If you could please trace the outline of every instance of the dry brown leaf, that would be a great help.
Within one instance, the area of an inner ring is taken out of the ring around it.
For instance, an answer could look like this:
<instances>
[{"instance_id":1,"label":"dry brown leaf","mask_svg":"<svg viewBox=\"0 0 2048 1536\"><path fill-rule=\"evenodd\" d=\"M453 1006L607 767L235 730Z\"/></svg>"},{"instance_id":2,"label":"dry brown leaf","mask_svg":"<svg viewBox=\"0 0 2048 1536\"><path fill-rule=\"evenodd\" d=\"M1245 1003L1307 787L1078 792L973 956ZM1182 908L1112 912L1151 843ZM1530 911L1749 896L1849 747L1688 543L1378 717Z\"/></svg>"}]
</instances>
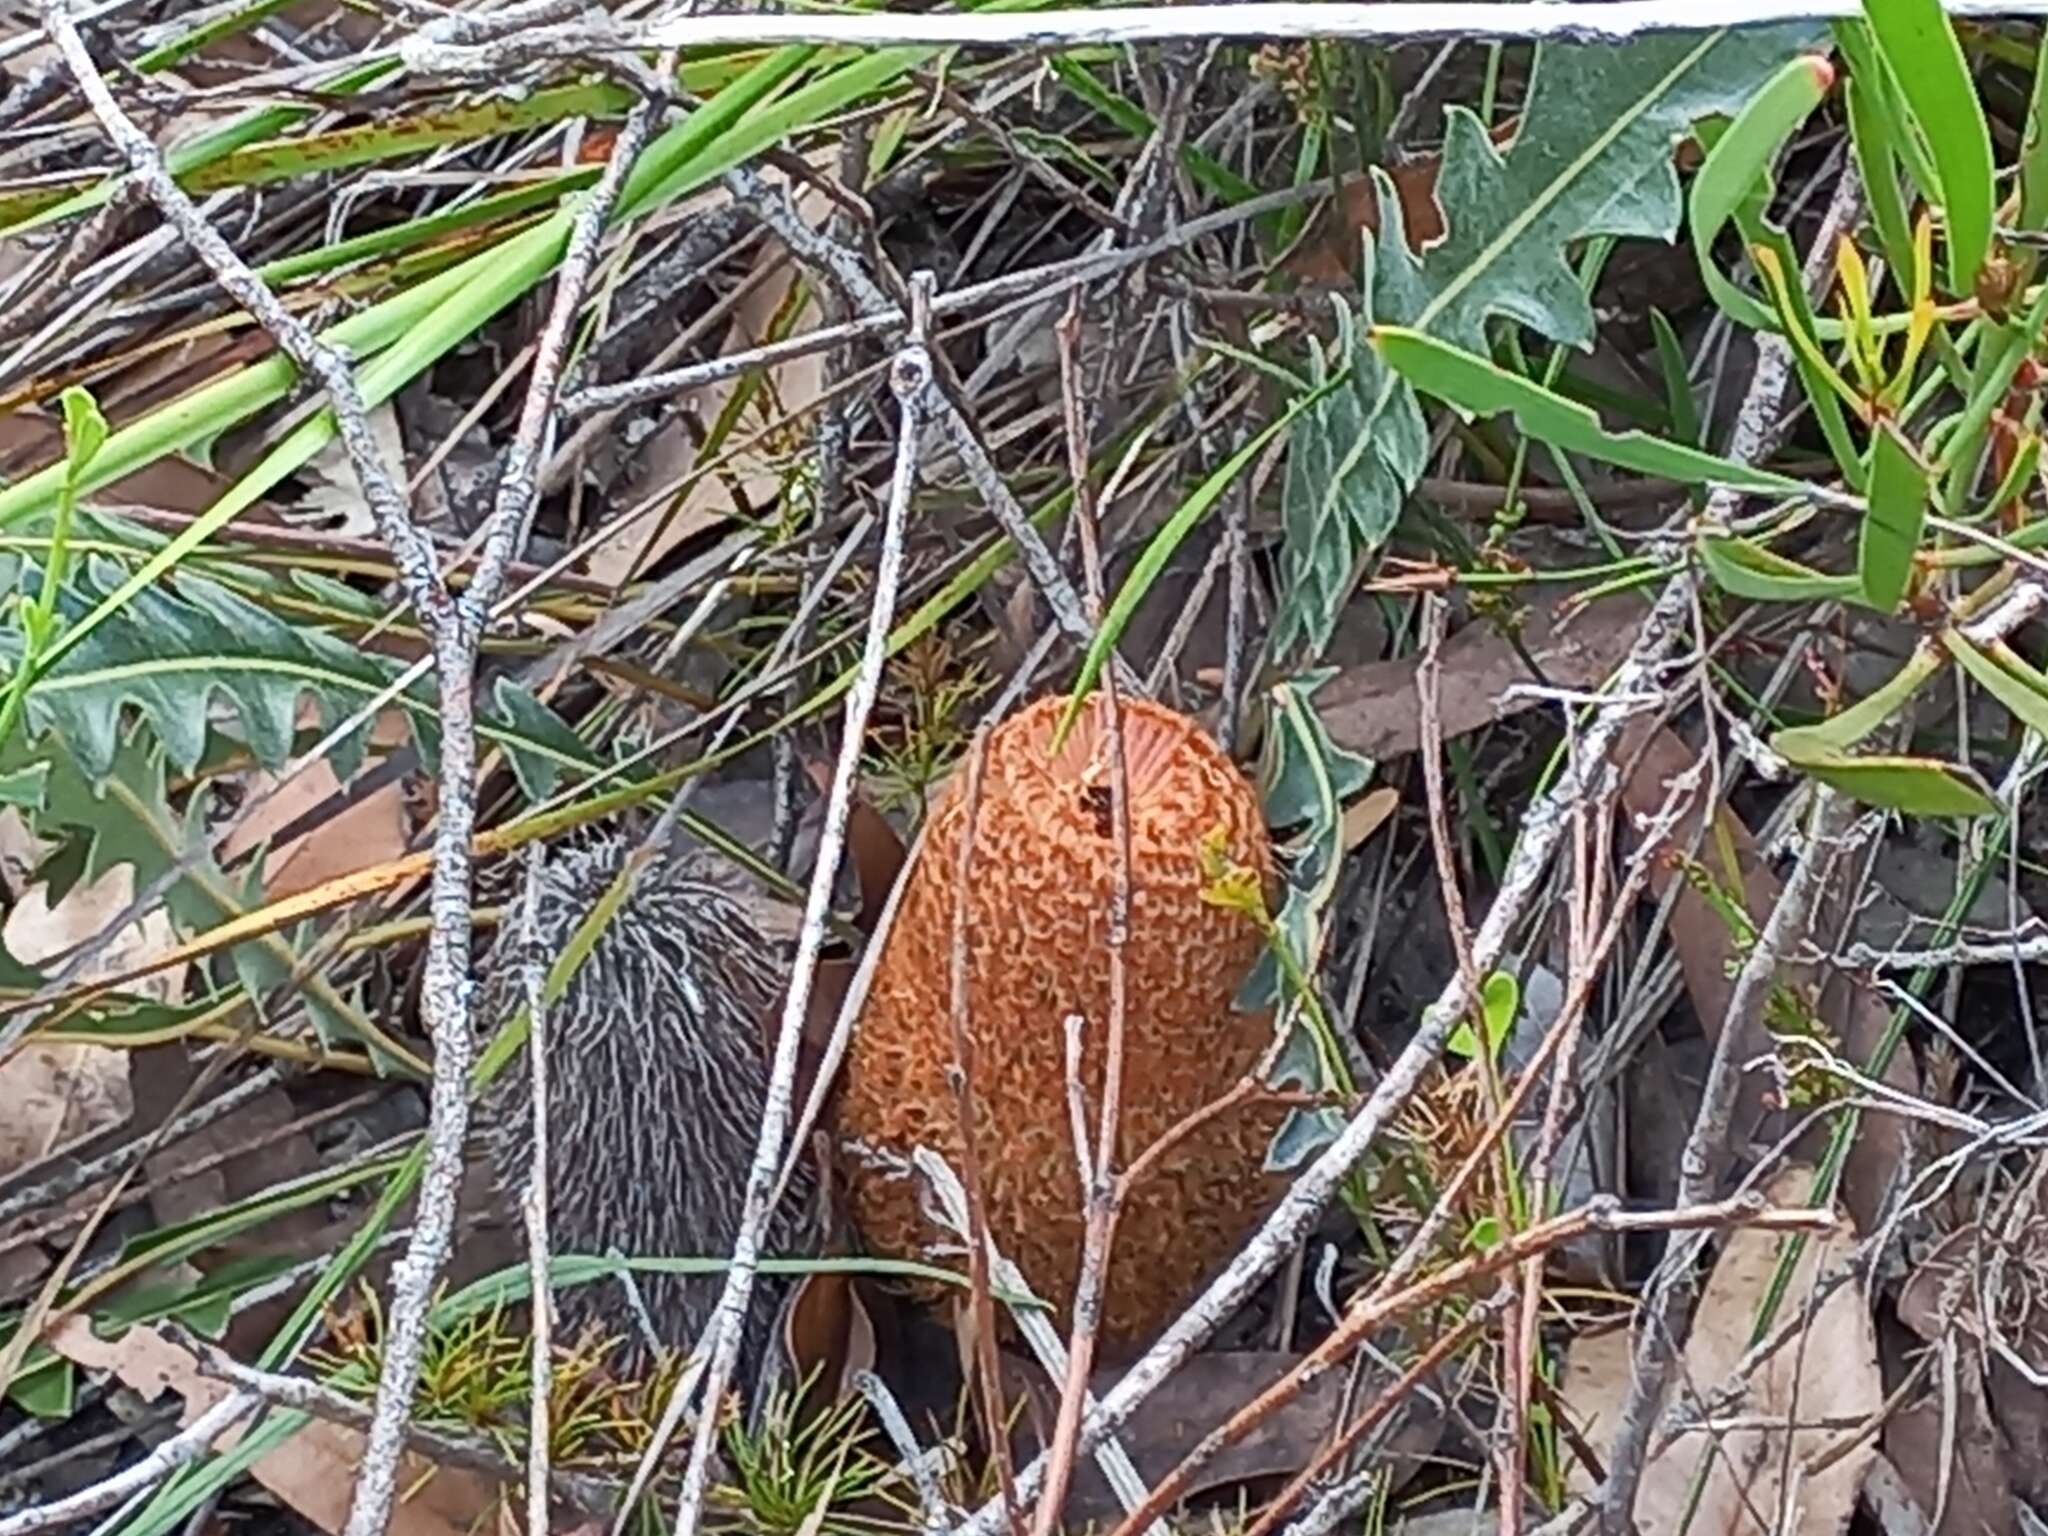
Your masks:
<instances>
[{"instance_id":1,"label":"dry brown leaf","mask_svg":"<svg viewBox=\"0 0 2048 1536\"><path fill-rule=\"evenodd\" d=\"M1118 1437L1147 1485L1162 1481L1216 1426L1300 1364L1301 1356L1280 1351L1222 1350L1194 1355L1136 1410ZM1352 1396L1346 1371L1320 1372L1295 1396L1204 1465L1188 1487L1188 1496L1296 1473L1335 1430ZM1412 1394L1407 1401L1407 1415L1382 1453L1380 1464L1392 1470L1397 1490L1440 1445L1445 1421L1427 1398ZM1007 1400L1027 1405L1012 1443L1021 1463L1037 1451L1053 1422L1057 1396L1040 1374L1006 1354ZM1073 1488L1063 1514L1070 1529L1090 1519L1113 1520L1123 1512L1091 1458L1076 1462ZM1091 1393L1107 1393L1122 1372L1115 1366L1104 1366L1091 1379ZM1369 1383L1357 1401L1370 1402L1385 1378Z\"/></svg>"},{"instance_id":2,"label":"dry brown leaf","mask_svg":"<svg viewBox=\"0 0 2048 1536\"><path fill-rule=\"evenodd\" d=\"M682 509L649 513L593 550L586 569L594 580L616 586L688 539L733 517L743 501L755 509L778 496L787 476L759 449L692 485ZM768 370L752 407L737 426L720 455L753 434L764 421L794 414L816 402L824 391L823 353L793 359ZM653 490L678 483L696 467L697 447L688 419L682 413L668 421L643 449L637 483ZM735 310L726 346L729 351L747 350L764 342L778 312L801 277L792 272L757 283ZM700 430L709 428L749 376L704 386L691 394L687 409ZM791 193L798 216L814 225L824 223L832 205L824 194L809 185ZM823 321L815 297L809 297L793 320L795 333L817 328ZM761 247L756 264L783 261L786 252L773 241Z\"/></svg>"},{"instance_id":3,"label":"dry brown leaf","mask_svg":"<svg viewBox=\"0 0 2048 1536\"><path fill-rule=\"evenodd\" d=\"M1897 1473L1899 1483L1928 1524L1922 1527L1936 1536L2010 1536L2015 1530L2015 1493L2008 1469L2017 1459L1986 1406L1975 1362L1965 1355L1954 1374L1952 1411L1945 1413L1942 1397L1951 1388L1939 1385L1931 1395L1888 1418L1882 1439L1883 1451Z\"/></svg>"},{"instance_id":4,"label":"dry brown leaf","mask_svg":"<svg viewBox=\"0 0 2048 1536\"><path fill-rule=\"evenodd\" d=\"M1842 1450L1882 1405L1883 1394L1874 1327L1858 1286L1839 1283L1820 1303L1802 1332L1738 1382L1760 1309L1787 1239L1762 1231L1742 1230L1731 1234L1701 1296L1682 1362L1671 1377L1708 1399L1739 1384L1740 1397L1716 1418L1723 1426L1716 1435L1697 1429L1679 1437L1646 1465L1633 1514L1642 1536L1746 1536L1762 1528L1804 1536L1835 1536L1850 1520L1864 1473L1878 1451L1874 1438ZM1607 1454L1633 1372L1627 1330L1576 1339L1567 1355L1561 1392L1591 1443ZM1845 1263L1854 1245L1854 1232L1846 1223L1827 1240L1807 1239L1775 1315L1780 1323L1802 1316L1820 1278ZM1814 1173L1802 1165L1788 1165L1770 1183L1766 1198L1777 1207L1804 1201ZM1704 1463L1706 1481L1689 1524L1694 1481ZM1590 1492L1590 1475L1574 1463L1575 1492ZM1790 1432L1778 1426L1790 1422L1815 1426ZM1817 1472L1806 1469L1824 1458L1834 1458Z\"/></svg>"},{"instance_id":5,"label":"dry brown leaf","mask_svg":"<svg viewBox=\"0 0 2048 1536\"><path fill-rule=\"evenodd\" d=\"M169 1390L183 1399L180 1423L190 1424L232 1390L227 1384L201 1376L193 1356L149 1327L132 1327L113 1341L99 1339L85 1319L73 1315L51 1333L47 1342L60 1353L89 1369L111 1371L148 1402ZM248 1470L270 1492L303 1517L331 1534L344 1528L363 1452L363 1436L353 1429L314 1418L283 1444L259 1458ZM393 1507L390 1536L468 1536L499 1500L500 1484L468 1469L441 1467L422 1480L428 1464L410 1453L402 1464L399 1486L410 1492ZM228 1431L215 1444L228 1449L239 1440L246 1425Z\"/></svg>"},{"instance_id":6,"label":"dry brown leaf","mask_svg":"<svg viewBox=\"0 0 2048 1536\"><path fill-rule=\"evenodd\" d=\"M0 1101L8 1110L0 1119L0 1176L12 1174L62 1152L86 1138L127 1122L135 1107L129 1084L130 1057L127 1051L83 1043L45 1042L32 1037L0 1066ZM55 907L49 905L47 884L34 885L17 901L0 928L7 951L31 967L98 936L133 899L133 867L123 866L105 872L95 883L75 885ZM159 911L123 930L80 976L81 982L112 974L174 941L168 914ZM169 968L139 985L138 990L170 1002L182 997L186 967Z\"/></svg>"},{"instance_id":7,"label":"dry brown leaf","mask_svg":"<svg viewBox=\"0 0 2048 1536\"><path fill-rule=\"evenodd\" d=\"M1399 804L1399 792L1391 786L1378 786L1344 809L1342 820L1343 845L1347 854L1364 843L1392 814Z\"/></svg>"},{"instance_id":8,"label":"dry brown leaf","mask_svg":"<svg viewBox=\"0 0 2048 1536\"><path fill-rule=\"evenodd\" d=\"M1413 656L1343 669L1317 692L1315 703L1335 745L1380 761L1417 749L1420 738L1420 710L1416 684L1420 660ZM1534 708L1540 701L1525 694L1507 695L1511 687L1536 681L1515 645L1488 622L1467 623L1443 646L1440 715L1447 740ZM1548 606L1532 609L1520 633L1519 640L1552 686L1586 688L1602 683L1625 656L1645 612L1639 600L1623 595L1595 602L1562 621Z\"/></svg>"},{"instance_id":9,"label":"dry brown leaf","mask_svg":"<svg viewBox=\"0 0 2048 1536\"><path fill-rule=\"evenodd\" d=\"M0 1177L8 1177L62 1153L82 1139L125 1122L131 1112L125 1053L81 1044L29 1042L0 1067L0 1099L7 1111L0 1119Z\"/></svg>"},{"instance_id":10,"label":"dry brown leaf","mask_svg":"<svg viewBox=\"0 0 2048 1536\"><path fill-rule=\"evenodd\" d=\"M264 888L267 899L275 900L315 888L329 880L404 856L407 850L404 782L394 780L346 807L309 831L269 851L265 857ZM264 842L339 792L342 787L330 764L325 759L308 766L280 788L274 774L254 770L244 780L251 800L260 800L223 841L220 857L231 860ZM407 727L395 711L379 719L374 739L387 743L400 737Z\"/></svg>"},{"instance_id":11,"label":"dry brown leaf","mask_svg":"<svg viewBox=\"0 0 2048 1536\"><path fill-rule=\"evenodd\" d=\"M876 1337L873 1322L850 1274L821 1272L805 1276L792 1294L783 1318L782 1345L793 1383L805 1387L797 1422L808 1422L853 1392L854 1375L875 1369Z\"/></svg>"}]
</instances>

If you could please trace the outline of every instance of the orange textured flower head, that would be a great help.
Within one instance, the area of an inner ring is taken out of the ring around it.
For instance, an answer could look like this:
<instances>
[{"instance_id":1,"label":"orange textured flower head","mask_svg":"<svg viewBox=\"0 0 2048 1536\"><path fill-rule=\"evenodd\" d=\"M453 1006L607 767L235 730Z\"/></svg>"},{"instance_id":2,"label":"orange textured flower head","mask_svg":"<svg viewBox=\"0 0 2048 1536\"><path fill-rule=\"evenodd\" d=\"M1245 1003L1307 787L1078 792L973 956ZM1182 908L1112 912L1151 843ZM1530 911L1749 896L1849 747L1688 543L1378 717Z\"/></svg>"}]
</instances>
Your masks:
<instances>
[{"instance_id":1,"label":"orange textured flower head","mask_svg":"<svg viewBox=\"0 0 2048 1536\"><path fill-rule=\"evenodd\" d=\"M1065 1019L1080 1016L1090 1135L1094 1135L1110 1033L1110 922L1117 867L1107 702L1099 693L1085 705L1064 743L1052 745L1065 698L1043 698L1005 722L987 738L964 892L958 855L968 821L963 768L937 798L850 1048L839 1121L854 1214L869 1250L896 1258L960 1257L960 1238L931 1222L909 1157L924 1144L962 1174L964 1141L947 1073L956 1060L951 1015L951 950L956 902L967 904L967 1016L977 1154L989 1231L1042 1297L1066 1312L1078 1274L1084 1219L1067 1090ZM1273 888L1273 852L1254 786L1191 718L1136 699L1120 704L1129 796L1130 888L1117 1171L1252 1072L1271 1040L1271 1018L1234 1011L1233 1000L1263 943L1246 914L1204 900L1204 844ZM1281 1111L1253 1099L1207 1120L1150 1164L1119 1215L1102 1323L1105 1342L1139 1342L1163 1326L1261 1215L1277 1187L1262 1165Z\"/></svg>"}]
</instances>

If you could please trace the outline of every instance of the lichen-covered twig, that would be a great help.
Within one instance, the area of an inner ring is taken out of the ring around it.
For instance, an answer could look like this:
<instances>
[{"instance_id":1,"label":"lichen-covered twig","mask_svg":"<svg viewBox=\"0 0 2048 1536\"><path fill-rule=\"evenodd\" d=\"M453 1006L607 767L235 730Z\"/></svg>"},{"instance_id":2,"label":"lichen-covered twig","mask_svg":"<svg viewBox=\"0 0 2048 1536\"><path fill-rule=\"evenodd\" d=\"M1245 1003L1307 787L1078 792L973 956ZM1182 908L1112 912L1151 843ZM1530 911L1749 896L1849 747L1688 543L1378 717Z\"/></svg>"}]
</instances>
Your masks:
<instances>
[{"instance_id":1,"label":"lichen-covered twig","mask_svg":"<svg viewBox=\"0 0 2048 1536\"><path fill-rule=\"evenodd\" d=\"M441 756L422 1011L436 1047L427 1158L408 1252L393 1270L383 1368L348 1525L349 1536L382 1536L396 1491L397 1464L419 1370L429 1298L451 1240L468 1120L468 1075L473 1052L470 963L471 835L475 822L476 744L473 675L484 622L531 508L533 464L552 417L562 356L611 208L653 120L653 105L642 102L623 129L607 168L577 214L521 418L475 575L459 599L446 583L430 539L413 520L403 489L379 450L348 360L314 336L221 236L172 176L155 145L120 107L61 0L45 0L43 22L89 105L144 192L227 291L327 393L343 443L405 592L428 630L440 691Z\"/></svg>"},{"instance_id":2,"label":"lichen-covered twig","mask_svg":"<svg viewBox=\"0 0 2048 1536\"><path fill-rule=\"evenodd\" d=\"M905 559L905 527L918 472L918 440L928 406L932 363L925 346L926 322L921 297L929 292L929 273L914 278L912 333L891 364L891 385L901 416L897 453L860 662L846 704L841 747L835 768L774 1054L769 1093L754 1164L749 1173L746 1207L723 1294L700 1351L706 1358L703 1403L673 1523L686 1536L696 1531L708 1480L710 1457L720 1417L715 1408L736 1363L766 1222L791 1119L800 1045L842 855L868 717L877 697Z\"/></svg>"},{"instance_id":3,"label":"lichen-covered twig","mask_svg":"<svg viewBox=\"0 0 2048 1536\"><path fill-rule=\"evenodd\" d=\"M262 1400L252 1392L237 1391L223 1398L183 1430L155 1447L148 1455L106 1479L60 1499L0 1518L0 1536L25 1536L70 1525L86 1517L115 1506L144 1491L173 1472L208 1453L217 1437L259 1407Z\"/></svg>"}]
</instances>

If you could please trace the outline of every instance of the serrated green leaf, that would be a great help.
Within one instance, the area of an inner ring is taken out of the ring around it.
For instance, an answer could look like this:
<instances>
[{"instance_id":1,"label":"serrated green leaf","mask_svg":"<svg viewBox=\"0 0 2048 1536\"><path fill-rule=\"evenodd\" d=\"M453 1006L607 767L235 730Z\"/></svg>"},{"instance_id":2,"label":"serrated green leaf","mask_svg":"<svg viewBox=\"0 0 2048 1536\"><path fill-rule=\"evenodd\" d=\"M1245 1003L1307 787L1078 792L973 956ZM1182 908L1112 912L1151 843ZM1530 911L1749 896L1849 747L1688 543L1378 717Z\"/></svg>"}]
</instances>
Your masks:
<instances>
[{"instance_id":1,"label":"serrated green leaf","mask_svg":"<svg viewBox=\"0 0 2048 1536\"><path fill-rule=\"evenodd\" d=\"M306 625L294 625L210 580L186 572L173 586L156 584L134 592L41 677L27 697L31 731L61 730L89 774L100 773L112 761L125 705L139 707L180 771L190 772L204 750L211 702L223 696L234 703L244 740L260 764L275 769L290 759L301 700L310 696L331 728L389 688L404 664ZM564 774L586 778L604 766L563 722L510 679L497 679L491 708L479 712L478 730L485 740L504 750L523 788L536 800L552 794ZM103 607L130 583L124 566L105 556L93 556L75 575L62 610L73 614ZM421 677L392 702L406 714L425 763L432 768L438 745L437 695L432 677ZM360 767L368 723L337 744L330 760L344 780Z\"/></svg>"},{"instance_id":2,"label":"serrated green leaf","mask_svg":"<svg viewBox=\"0 0 2048 1536\"><path fill-rule=\"evenodd\" d=\"M1922 186L1922 192L1942 206L1951 293L1963 298L1972 294L1978 273L1990 249L1994 218L1994 162L1988 126L1962 48L1939 0L1865 0L1864 14L1882 58L1928 148L1938 185Z\"/></svg>"},{"instance_id":3,"label":"serrated green leaf","mask_svg":"<svg viewBox=\"0 0 2048 1536\"><path fill-rule=\"evenodd\" d=\"M1754 601L1799 601L1838 600L1854 597L1861 587L1857 576L1821 573L1744 537L1727 535L1711 529L1702 529L1697 546L1704 566L1717 585L1734 596Z\"/></svg>"},{"instance_id":4,"label":"serrated green leaf","mask_svg":"<svg viewBox=\"0 0 2048 1536\"><path fill-rule=\"evenodd\" d=\"M1489 317L1507 316L1556 341L1581 345L1592 337L1592 309L1566 254L1577 241L1599 234L1668 240L1677 226L1681 199L1670 151L1677 137L1704 115L1736 110L1768 75L1819 34L1812 26L1796 25L1646 37L1623 45L1540 45L1517 137L1503 156L1471 112L1451 110L1437 189L1446 235L1418 261L1410 254L1390 182L1375 172L1382 217L1360 311L1366 320L1410 326L1478 354ZM1387 536L1420 473L1427 436L1408 386L1358 347L1338 363L1347 380L1294 433L1283 501L1282 602L1273 627L1276 651L1314 655L1326 644L1362 560Z\"/></svg>"},{"instance_id":5,"label":"serrated green leaf","mask_svg":"<svg viewBox=\"0 0 2048 1536\"><path fill-rule=\"evenodd\" d=\"M1376 325L1371 344L1410 384L1470 414L1489 416L1510 411L1522 432L1566 451L1578 453L1645 474L1689 484L1718 484L1746 490L1792 496L1807 492L1804 482L1679 444L1665 442L1638 429L1616 433L1603 428L1593 410L1519 374L1502 369L1484 357L1413 329Z\"/></svg>"},{"instance_id":6,"label":"serrated green leaf","mask_svg":"<svg viewBox=\"0 0 2048 1536\"><path fill-rule=\"evenodd\" d=\"M1863 601L1882 612L1895 612L1910 581L1926 515L1932 472L1890 421L1880 421L1874 431L1868 492L1868 510L1860 527L1858 562Z\"/></svg>"},{"instance_id":7,"label":"serrated green leaf","mask_svg":"<svg viewBox=\"0 0 2048 1536\"><path fill-rule=\"evenodd\" d=\"M139 723L116 737L113 755L102 772L87 773L80 750L54 729L33 748L48 767L44 805L30 823L41 836L68 836L70 848L82 848L77 877L91 882L115 866L132 865L138 891L169 872L192 848L204 848L202 827L207 797L203 791L192 793L183 819L169 805L166 790L166 754L160 744L151 744ZM192 936L249 910L215 860L202 854L166 889L163 906L180 932ZM386 1040L375 1024L319 974L299 978L296 986L323 1035L381 1046ZM265 988L282 985L293 976L299 953L285 935L271 933L234 947L228 957L239 978ZM19 741L0 752L0 772L11 771L30 749Z\"/></svg>"},{"instance_id":8,"label":"serrated green leaf","mask_svg":"<svg viewBox=\"0 0 2048 1536\"><path fill-rule=\"evenodd\" d=\"M1334 880L1342 855L1343 802L1365 787L1374 769L1371 760L1343 750L1333 742L1313 706L1312 695L1336 673L1325 667L1277 682L1267 695L1268 723L1263 735L1259 778L1269 826L1292 830L1286 857L1291 883L1310 894L1319 909L1334 891Z\"/></svg>"}]
</instances>

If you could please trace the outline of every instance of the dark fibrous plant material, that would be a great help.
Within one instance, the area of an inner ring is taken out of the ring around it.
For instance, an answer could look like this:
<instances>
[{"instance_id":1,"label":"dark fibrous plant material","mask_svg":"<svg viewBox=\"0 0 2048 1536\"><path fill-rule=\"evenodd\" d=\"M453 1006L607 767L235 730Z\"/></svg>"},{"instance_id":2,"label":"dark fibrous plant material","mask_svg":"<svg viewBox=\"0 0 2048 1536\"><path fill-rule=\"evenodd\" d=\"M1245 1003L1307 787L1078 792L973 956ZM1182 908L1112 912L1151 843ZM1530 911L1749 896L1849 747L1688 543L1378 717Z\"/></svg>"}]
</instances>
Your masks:
<instances>
[{"instance_id":1,"label":"dark fibrous plant material","mask_svg":"<svg viewBox=\"0 0 2048 1536\"><path fill-rule=\"evenodd\" d=\"M545 1017L549 1070L549 1223L556 1252L635 1257L726 1257L735 1242L768 1086L762 1022L784 983L772 940L705 862L683 857L651 862ZM537 938L547 956L557 955L617 875L626 849L614 836L554 854L543 871ZM526 1183L532 1160L531 1076L514 1069L490 1102L486 1138L498 1188L514 1210ZM694 1347L716 1303L723 1276L643 1273L634 1278L660 1343L679 1350ZM621 1363L636 1368L649 1358L627 1299L615 1285L595 1284L561 1292L556 1303L570 1330L593 1321L627 1332ZM788 1256L816 1251L809 1165L803 1165L769 1223L764 1252ZM522 1005L517 925L506 925L490 964L494 1017L507 1018ZM745 1359L758 1361L784 1286L764 1276L750 1306Z\"/></svg>"}]
</instances>

